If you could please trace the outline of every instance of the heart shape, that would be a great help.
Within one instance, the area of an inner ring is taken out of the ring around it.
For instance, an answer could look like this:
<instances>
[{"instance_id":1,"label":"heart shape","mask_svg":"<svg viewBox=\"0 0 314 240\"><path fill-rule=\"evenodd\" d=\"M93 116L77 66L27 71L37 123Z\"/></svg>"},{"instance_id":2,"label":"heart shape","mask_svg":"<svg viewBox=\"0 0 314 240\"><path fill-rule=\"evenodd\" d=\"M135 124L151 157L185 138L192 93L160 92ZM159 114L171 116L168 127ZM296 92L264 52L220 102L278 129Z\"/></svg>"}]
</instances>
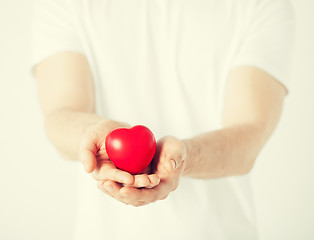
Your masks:
<instances>
[{"instance_id":1,"label":"heart shape","mask_svg":"<svg viewBox=\"0 0 314 240\"><path fill-rule=\"evenodd\" d=\"M108 134L106 138L105 143L106 150L110 160L120 169L128 172L132 174L139 174L149 165L153 158L155 153L156 147L156 141L154 136L152 132L146 127L142 125L138 125L131 128L118 128L113 130Z\"/></svg>"}]
</instances>

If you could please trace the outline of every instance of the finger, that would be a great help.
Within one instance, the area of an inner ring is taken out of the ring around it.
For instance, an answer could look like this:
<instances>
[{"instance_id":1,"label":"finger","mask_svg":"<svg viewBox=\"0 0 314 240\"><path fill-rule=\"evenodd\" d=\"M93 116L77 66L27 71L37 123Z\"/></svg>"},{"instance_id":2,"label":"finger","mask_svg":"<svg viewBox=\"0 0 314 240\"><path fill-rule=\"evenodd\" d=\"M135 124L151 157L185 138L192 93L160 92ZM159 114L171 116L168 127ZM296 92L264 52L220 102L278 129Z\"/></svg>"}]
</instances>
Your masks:
<instances>
[{"instance_id":1,"label":"finger","mask_svg":"<svg viewBox=\"0 0 314 240\"><path fill-rule=\"evenodd\" d=\"M158 174L152 174L148 175L148 177L150 181L150 185L146 187L148 188L152 188L156 186L160 183L160 178L156 175Z\"/></svg>"},{"instance_id":2,"label":"finger","mask_svg":"<svg viewBox=\"0 0 314 240\"><path fill-rule=\"evenodd\" d=\"M119 193L120 190L122 186L119 184L115 182L110 180L106 180L102 185L104 189L112 195L116 197L117 193Z\"/></svg>"},{"instance_id":3,"label":"finger","mask_svg":"<svg viewBox=\"0 0 314 240\"><path fill-rule=\"evenodd\" d=\"M97 180L109 180L121 183L130 185L134 183L134 177L130 173L117 169L113 163L109 160L106 161L108 162L101 162L94 172L92 173L93 177Z\"/></svg>"},{"instance_id":4,"label":"finger","mask_svg":"<svg viewBox=\"0 0 314 240\"><path fill-rule=\"evenodd\" d=\"M103 174L104 176L103 172L108 171L114 169L116 169L116 166L109 160L99 160L97 157L97 166L95 170L93 171L92 176L97 180L109 180L102 177Z\"/></svg>"},{"instance_id":5,"label":"finger","mask_svg":"<svg viewBox=\"0 0 314 240\"><path fill-rule=\"evenodd\" d=\"M145 187L149 187L151 184L150 180L147 174L142 174L138 175L133 175L134 179L134 182L131 184L124 184L124 186L126 186L138 188Z\"/></svg>"},{"instance_id":6,"label":"finger","mask_svg":"<svg viewBox=\"0 0 314 240\"><path fill-rule=\"evenodd\" d=\"M146 188L152 188L159 184L160 180L160 179L157 174L152 174L148 175L144 174L142 175L135 175L134 178L135 179L133 184L129 185L128 184L124 184L124 186L139 188L145 187Z\"/></svg>"},{"instance_id":7,"label":"finger","mask_svg":"<svg viewBox=\"0 0 314 240\"><path fill-rule=\"evenodd\" d=\"M176 163L174 159L166 159L162 161L162 164L165 169L169 172L173 171L176 167Z\"/></svg>"},{"instance_id":8,"label":"finger","mask_svg":"<svg viewBox=\"0 0 314 240\"><path fill-rule=\"evenodd\" d=\"M135 175L134 178L135 180L133 184L134 187L146 187L150 185L151 183L149 178L147 174L143 174L141 175Z\"/></svg>"},{"instance_id":9,"label":"finger","mask_svg":"<svg viewBox=\"0 0 314 240\"><path fill-rule=\"evenodd\" d=\"M160 183L157 187L149 189L145 188L137 189L139 188L127 187L123 187L120 189L120 193L124 198L129 200L129 202L137 202L139 201L147 203L151 203L157 201L163 195L163 191L165 191L165 186L160 186Z\"/></svg>"},{"instance_id":10,"label":"finger","mask_svg":"<svg viewBox=\"0 0 314 240\"><path fill-rule=\"evenodd\" d=\"M187 153L186 152L186 147L184 143L184 141L183 143L181 140L180 145L177 150L175 154L174 152L174 156L173 160L175 161L175 165L174 169L177 168L181 167L183 162L186 158Z\"/></svg>"},{"instance_id":11,"label":"finger","mask_svg":"<svg viewBox=\"0 0 314 240\"><path fill-rule=\"evenodd\" d=\"M112 197L121 202L128 205L130 204L134 206L139 206L147 203L140 203L137 201L130 198L126 198L120 194L121 185L115 182L108 180L103 183L102 187L104 190L106 192Z\"/></svg>"},{"instance_id":12,"label":"finger","mask_svg":"<svg viewBox=\"0 0 314 240\"><path fill-rule=\"evenodd\" d=\"M138 188L143 187L151 187L151 183L149 175L151 168L149 164L140 174L133 175L134 177L134 183L130 185L125 184L127 185L124 186L129 186Z\"/></svg>"},{"instance_id":13,"label":"finger","mask_svg":"<svg viewBox=\"0 0 314 240\"><path fill-rule=\"evenodd\" d=\"M97 161L98 160L108 160L109 158L109 157L105 148L101 148L96 154Z\"/></svg>"},{"instance_id":14,"label":"finger","mask_svg":"<svg viewBox=\"0 0 314 240\"><path fill-rule=\"evenodd\" d=\"M160 155L158 161L157 159L156 171L155 171L159 176L160 177L166 177L171 173L173 169L172 162L170 160L169 155L167 155L164 153Z\"/></svg>"},{"instance_id":15,"label":"finger","mask_svg":"<svg viewBox=\"0 0 314 240\"><path fill-rule=\"evenodd\" d=\"M182 165L182 161L186 158L186 148L185 143L172 136L168 136L161 138L158 143L158 149L160 152L158 161L159 160L160 161L163 169L160 169L170 172L179 167Z\"/></svg>"},{"instance_id":16,"label":"finger","mask_svg":"<svg viewBox=\"0 0 314 240\"><path fill-rule=\"evenodd\" d=\"M95 140L93 136L89 135L84 137L83 138L80 145L79 154L79 159L82 163L84 167L86 172L90 173L91 172L95 169L97 165L96 156L95 156L98 149L94 141Z\"/></svg>"},{"instance_id":17,"label":"finger","mask_svg":"<svg viewBox=\"0 0 314 240\"><path fill-rule=\"evenodd\" d=\"M95 154L96 152L95 146L92 145L92 143L88 144L86 143L81 146L79 153L79 159L83 165L86 172L91 173L96 168L97 162Z\"/></svg>"},{"instance_id":18,"label":"finger","mask_svg":"<svg viewBox=\"0 0 314 240\"><path fill-rule=\"evenodd\" d=\"M111 197L117 199L115 200L121 201L120 199L115 196L115 192L119 191L119 186L116 186L113 181L112 183L109 179L108 181L104 180L106 181L99 181L97 185L98 188L103 192Z\"/></svg>"},{"instance_id":19,"label":"finger","mask_svg":"<svg viewBox=\"0 0 314 240\"><path fill-rule=\"evenodd\" d=\"M157 144L157 146L156 153L153 160L154 165L152 167L154 171L167 173L172 171L172 166L170 162L169 161L169 157L171 156L171 152L166 148L164 142L165 142L165 138L162 138Z\"/></svg>"},{"instance_id":20,"label":"finger","mask_svg":"<svg viewBox=\"0 0 314 240\"><path fill-rule=\"evenodd\" d=\"M106 180L100 180L98 181L97 182L97 188L101 189L102 188L104 183Z\"/></svg>"},{"instance_id":21,"label":"finger","mask_svg":"<svg viewBox=\"0 0 314 240\"><path fill-rule=\"evenodd\" d=\"M160 160L164 169L165 169L169 172L171 172L178 168L180 168L182 164L186 154L184 150L183 152L181 148L180 150L173 149L173 152L168 154L168 155L161 158Z\"/></svg>"}]
</instances>

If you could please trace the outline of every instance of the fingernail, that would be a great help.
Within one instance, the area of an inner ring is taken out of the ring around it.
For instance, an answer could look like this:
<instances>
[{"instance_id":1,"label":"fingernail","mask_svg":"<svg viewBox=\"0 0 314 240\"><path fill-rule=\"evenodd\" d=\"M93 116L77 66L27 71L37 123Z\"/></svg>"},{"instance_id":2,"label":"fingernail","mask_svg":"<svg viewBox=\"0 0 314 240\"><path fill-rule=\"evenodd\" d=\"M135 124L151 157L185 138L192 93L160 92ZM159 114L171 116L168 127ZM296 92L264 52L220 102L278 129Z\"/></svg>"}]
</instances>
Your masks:
<instances>
[{"instance_id":1,"label":"fingernail","mask_svg":"<svg viewBox=\"0 0 314 240\"><path fill-rule=\"evenodd\" d=\"M174 160L171 160L172 169L175 169L176 168L176 164Z\"/></svg>"}]
</instances>

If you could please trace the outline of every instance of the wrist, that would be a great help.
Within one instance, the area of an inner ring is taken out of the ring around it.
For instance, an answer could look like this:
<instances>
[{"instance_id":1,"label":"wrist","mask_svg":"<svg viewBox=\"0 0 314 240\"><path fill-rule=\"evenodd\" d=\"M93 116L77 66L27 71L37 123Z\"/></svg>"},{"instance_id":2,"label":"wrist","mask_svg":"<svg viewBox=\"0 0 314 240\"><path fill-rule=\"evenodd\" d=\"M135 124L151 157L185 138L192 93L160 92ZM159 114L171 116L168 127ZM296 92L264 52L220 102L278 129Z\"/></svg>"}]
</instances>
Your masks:
<instances>
[{"instance_id":1,"label":"wrist","mask_svg":"<svg viewBox=\"0 0 314 240\"><path fill-rule=\"evenodd\" d=\"M192 148L190 139L186 139L182 140L182 142L184 144L185 150L185 156L183 163L184 164L183 169L182 176L188 175L189 171L189 167L190 165Z\"/></svg>"}]
</instances>

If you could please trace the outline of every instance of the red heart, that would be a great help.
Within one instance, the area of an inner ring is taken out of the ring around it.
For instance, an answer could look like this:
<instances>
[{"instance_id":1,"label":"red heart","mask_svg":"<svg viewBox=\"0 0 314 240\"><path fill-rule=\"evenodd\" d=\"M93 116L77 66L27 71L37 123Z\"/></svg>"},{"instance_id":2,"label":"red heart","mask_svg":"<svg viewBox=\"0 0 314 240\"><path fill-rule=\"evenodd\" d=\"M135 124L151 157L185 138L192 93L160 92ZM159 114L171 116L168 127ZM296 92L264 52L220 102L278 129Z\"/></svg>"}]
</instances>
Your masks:
<instances>
[{"instance_id":1,"label":"red heart","mask_svg":"<svg viewBox=\"0 0 314 240\"><path fill-rule=\"evenodd\" d=\"M128 172L132 174L136 174L140 173L149 165L152 160L155 153L156 147L156 141L154 135L146 126L138 125L131 128L118 128L113 130L107 135L105 143L106 150L110 160L120 169Z\"/></svg>"}]
</instances>

